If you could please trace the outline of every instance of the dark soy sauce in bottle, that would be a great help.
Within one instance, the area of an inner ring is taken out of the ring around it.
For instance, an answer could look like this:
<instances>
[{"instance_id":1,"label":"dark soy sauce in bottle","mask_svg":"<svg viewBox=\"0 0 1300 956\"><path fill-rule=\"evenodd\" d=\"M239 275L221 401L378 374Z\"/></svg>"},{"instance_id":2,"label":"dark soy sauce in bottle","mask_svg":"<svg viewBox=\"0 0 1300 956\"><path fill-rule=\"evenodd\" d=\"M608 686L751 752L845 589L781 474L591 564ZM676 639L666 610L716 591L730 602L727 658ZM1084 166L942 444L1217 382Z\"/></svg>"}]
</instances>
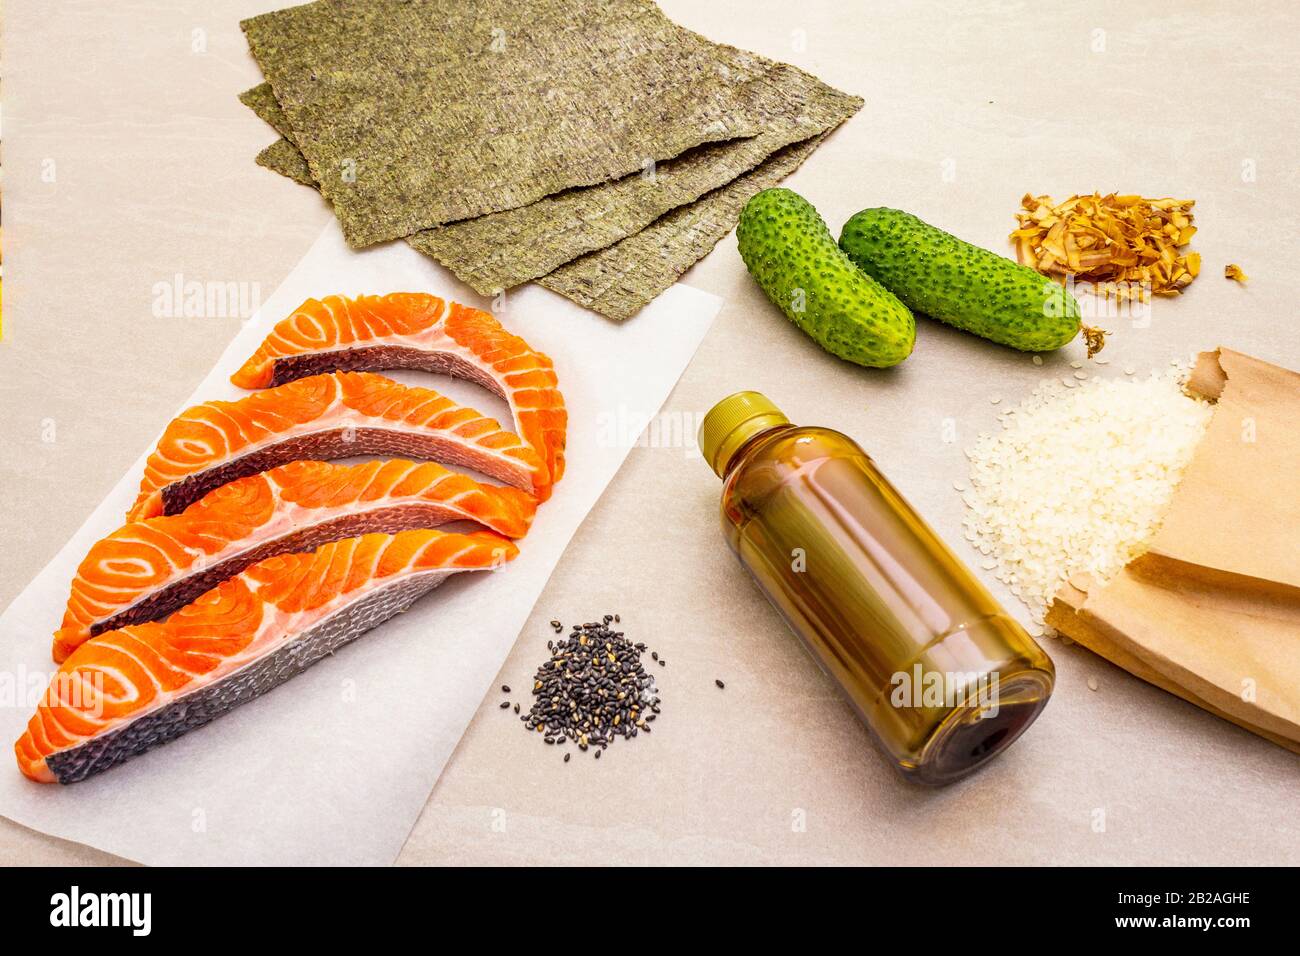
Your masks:
<instances>
[{"instance_id":1,"label":"dark soy sauce in bottle","mask_svg":"<svg viewBox=\"0 0 1300 956\"><path fill-rule=\"evenodd\" d=\"M1010 745L1042 711L1053 689L1054 667L1045 652L1001 607L886 479L855 441L832 429L792 425L772 402L756 392L739 392L717 403L701 424L700 445L710 466L724 481L721 512L723 534L737 557L822 667L834 678L880 745L904 775L918 783L944 785L972 772Z\"/></svg>"}]
</instances>

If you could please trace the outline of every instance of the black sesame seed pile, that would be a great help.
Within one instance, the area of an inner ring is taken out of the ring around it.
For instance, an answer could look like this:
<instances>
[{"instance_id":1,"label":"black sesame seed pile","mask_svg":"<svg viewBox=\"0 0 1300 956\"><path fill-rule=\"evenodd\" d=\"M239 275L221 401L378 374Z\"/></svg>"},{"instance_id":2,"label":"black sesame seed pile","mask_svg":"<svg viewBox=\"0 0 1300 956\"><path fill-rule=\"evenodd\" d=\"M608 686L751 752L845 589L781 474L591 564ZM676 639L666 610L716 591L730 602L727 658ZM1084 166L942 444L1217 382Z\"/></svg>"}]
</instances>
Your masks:
<instances>
[{"instance_id":1,"label":"black sesame seed pile","mask_svg":"<svg viewBox=\"0 0 1300 956\"><path fill-rule=\"evenodd\" d=\"M581 753L593 750L597 760L615 737L634 738L640 733L649 733L662 705L653 679L640 660L647 645L631 641L609 625L621 623L618 615L605 615L602 621L574 626L568 636L546 643L552 657L537 670L532 686L533 705L520 719L527 731L541 734L548 745L575 745ZM557 636L564 631L559 621L550 622ZM565 753L564 762L568 762L572 753Z\"/></svg>"}]
</instances>

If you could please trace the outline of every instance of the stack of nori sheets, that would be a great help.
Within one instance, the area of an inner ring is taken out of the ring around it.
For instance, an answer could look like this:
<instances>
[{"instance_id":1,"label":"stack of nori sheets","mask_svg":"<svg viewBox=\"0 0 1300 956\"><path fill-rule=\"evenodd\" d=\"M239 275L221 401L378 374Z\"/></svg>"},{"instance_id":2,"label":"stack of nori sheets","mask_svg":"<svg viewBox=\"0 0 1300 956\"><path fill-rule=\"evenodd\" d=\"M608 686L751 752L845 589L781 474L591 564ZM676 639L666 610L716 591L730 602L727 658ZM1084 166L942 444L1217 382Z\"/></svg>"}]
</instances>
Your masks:
<instances>
[{"instance_id":1,"label":"stack of nori sheets","mask_svg":"<svg viewBox=\"0 0 1300 956\"><path fill-rule=\"evenodd\" d=\"M747 198L791 173L830 131L861 108L862 100L834 90L797 68L712 42L673 24L648 0L321 0L243 21L250 48L267 81L240 98L283 137L258 155L258 163L317 190L330 202L349 242L356 248L399 238L441 263L485 296L532 280L610 318L627 319L670 285L733 227Z\"/></svg>"}]
</instances>

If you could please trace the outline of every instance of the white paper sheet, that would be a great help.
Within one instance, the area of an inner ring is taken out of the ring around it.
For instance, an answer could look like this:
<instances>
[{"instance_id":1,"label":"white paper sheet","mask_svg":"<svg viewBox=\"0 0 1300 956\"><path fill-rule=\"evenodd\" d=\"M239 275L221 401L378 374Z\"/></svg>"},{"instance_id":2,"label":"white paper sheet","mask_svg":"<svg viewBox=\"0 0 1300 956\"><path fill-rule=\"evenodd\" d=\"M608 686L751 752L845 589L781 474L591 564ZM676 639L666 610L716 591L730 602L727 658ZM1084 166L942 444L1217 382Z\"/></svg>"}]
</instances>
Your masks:
<instances>
[{"instance_id":1,"label":"white paper sheet","mask_svg":"<svg viewBox=\"0 0 1300 956\"><path fill-rule=\"evenodd\" d=\"M677 284L630 322L618 326L536 286L525 287L495 311L504 324L553 358L569 412L566 474L540 512L518 558L501 573L457 575L414 606L282 687L173 742L81 783L68 786L34 784L21 776L12 760L0 770L0 813L26 826L149 864L387 864L393 862L453 749L483 699L572 535L621 465L629 449L609 423L656 415L722 305L711 295ZM419 290L456 298L463 287L424 257L400 243L362 252L349 250L332 222L299 265L239 334L186 404L242 395L227 379L273 326L309 296ZM18 739L54 669L50 656L51 634L60 620L74 569L95 540L118 527L138 488L144 455L59 553L0 617L0 740ZM390 373L409 383L421 382L509 423L504 404L469 383L412 373Z\"/></svg>"}]
</instances>

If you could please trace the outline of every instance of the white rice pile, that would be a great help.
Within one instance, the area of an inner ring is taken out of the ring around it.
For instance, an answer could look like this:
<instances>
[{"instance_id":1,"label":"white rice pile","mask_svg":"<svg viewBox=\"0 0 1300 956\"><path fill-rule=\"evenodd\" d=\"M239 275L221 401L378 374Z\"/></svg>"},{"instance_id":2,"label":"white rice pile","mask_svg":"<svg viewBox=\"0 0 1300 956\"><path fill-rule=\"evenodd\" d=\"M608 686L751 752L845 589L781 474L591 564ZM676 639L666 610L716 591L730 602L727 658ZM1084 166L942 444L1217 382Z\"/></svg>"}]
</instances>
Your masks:
<instances>
[{"instance_id":1,"label":"white rice pile","mask_svg":"<svg viewBox=\"0 0 1300 956\"><path fill-rule=\"evenodd\" d=\"M986 558L982 566L1003 582L1028 606L1041 634L1043 616L1060 584L1076 573L1087 572L1100 582L1110 579L1141 551L1157 530L1172 493L1211 419L1212 406L1181 391L1188 369L1178 365L1144 379L1095 379L1082 383L1051 380L1039 386L1022 404L1000 415L1001 431L982 435L968 452L971 488L957 482L967 509L964 521L966 536Z\"/></svg>"}]
</instances>

